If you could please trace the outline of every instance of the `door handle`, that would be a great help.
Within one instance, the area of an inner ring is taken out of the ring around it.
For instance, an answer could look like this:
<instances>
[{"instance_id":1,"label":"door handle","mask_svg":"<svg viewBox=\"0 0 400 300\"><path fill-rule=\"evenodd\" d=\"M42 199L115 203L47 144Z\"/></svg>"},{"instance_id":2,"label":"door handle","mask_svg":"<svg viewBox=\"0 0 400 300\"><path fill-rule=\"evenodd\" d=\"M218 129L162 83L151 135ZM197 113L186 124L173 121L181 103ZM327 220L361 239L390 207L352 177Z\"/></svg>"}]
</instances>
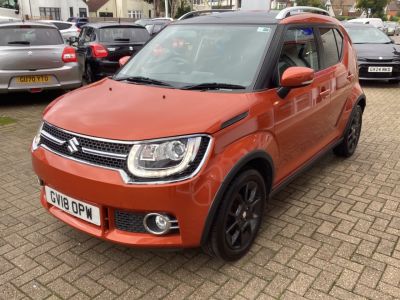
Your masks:
<instances>
[{"instance_id":1,"label":"door handle","mask_svg":"<svg viewBox=\"0 0 400 300\"><path fill-rule=\"evenodd\" d=\"M320 95L320 97L324 98L328 96L329 96L330 92L330 89L326 89L326 90L321 91L319 95Z\"/></svg>"},{"instance_id":2,"label":"door handle","mask_svg":"<svg viewBox=\"0 0 400 300\"><path fill-rule=\"evenodd\" d=\"M348 74L347 78L350 82L351 81L354 79L355 75L353 74Z\"/></svg>"}]
</instances>

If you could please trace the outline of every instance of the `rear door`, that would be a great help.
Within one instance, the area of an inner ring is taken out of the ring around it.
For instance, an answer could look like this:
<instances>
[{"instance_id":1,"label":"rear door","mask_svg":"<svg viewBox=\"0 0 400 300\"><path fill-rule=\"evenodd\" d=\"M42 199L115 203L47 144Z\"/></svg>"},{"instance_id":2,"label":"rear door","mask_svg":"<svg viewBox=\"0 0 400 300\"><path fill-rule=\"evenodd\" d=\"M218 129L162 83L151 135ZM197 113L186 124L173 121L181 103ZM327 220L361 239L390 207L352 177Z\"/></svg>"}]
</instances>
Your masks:
<instances>
[{"instance_id":1,"label":"rear door","mask_svg":"<svg viewBox=\"0 0 400 300\"><path fill-rule=\"evenodd\" d=\"M34 70L60 68L64 65L62 58L62 54L65 46L60 33L56 28L50 27L31 25L18 25L14 26L0 27L0 70Z\"/></svg>"},{"instance_id":2,"label":"rear door","mask_svg":"<svg viewBox=\"0 0 400 300\"><path fill-rule=\"evenodd\" d=\"M78 60L81 73L85 72L86 57L88 50L88 48L93 41L95 41L96 37L96 33L93 27L86 26L84 27L83 27L78 38L78 42L76 51L77 53Z\"/></svg>"},{"instance_id":3,"label":"rear door","mask_svg":"<svg viewBox=\"0 0 400 300\"><path fill-rule=\"evenodd\" d=\"M351 86L357 74L353 74L348 68L346 62L348 59L348 54L344 52L344 40L342 35L334 26L319 26L319 32L322 56L322 67L327 74L329 74L329 82L330 80L329 88L330 92L329 107L325 115L330 127L332 133L337 126L338 121L343 110L347 99L350 95L351 91Z\"/></svg>"},{"instance_id":4,"label":"rear door","mask_svg":"<svg viewBox=\"0 0 400 300\"><path fill-rule=\"evenodd\" d=\"M108 60L118 62L121 57L135 55L144 45L150 38L150 36L148 32L145 28L136 26L111 26L109 27L101 28L99 31L99 36L98 40L103 46L107 48L109 54L107 58Z\"/></svg>"}]
</instances>

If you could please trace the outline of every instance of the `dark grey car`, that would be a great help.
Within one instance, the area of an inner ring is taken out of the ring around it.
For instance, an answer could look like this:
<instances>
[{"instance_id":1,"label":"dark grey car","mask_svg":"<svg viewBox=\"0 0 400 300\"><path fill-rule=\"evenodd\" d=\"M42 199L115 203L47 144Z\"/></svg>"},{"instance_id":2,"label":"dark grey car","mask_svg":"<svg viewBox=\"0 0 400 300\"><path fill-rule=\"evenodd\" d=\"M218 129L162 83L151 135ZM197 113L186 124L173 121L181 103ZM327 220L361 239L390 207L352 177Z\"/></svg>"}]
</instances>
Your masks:
<instances>
[{"instance_id":1,"label":"dark grey car","mask_svg":"<svg viewBox=\"0 0 400 300\"><path fill-rule=\"evenodd\" d=\"M81 86L82 82L82 77L78 65L76 53L74 48L65 45L60 33L55 25L31 22L10 22L10 23L0 23L0 93L5 93L15 91L25 91L38 92L49 89L61 89L68 90Z\"/></svg>"}]
</instances>

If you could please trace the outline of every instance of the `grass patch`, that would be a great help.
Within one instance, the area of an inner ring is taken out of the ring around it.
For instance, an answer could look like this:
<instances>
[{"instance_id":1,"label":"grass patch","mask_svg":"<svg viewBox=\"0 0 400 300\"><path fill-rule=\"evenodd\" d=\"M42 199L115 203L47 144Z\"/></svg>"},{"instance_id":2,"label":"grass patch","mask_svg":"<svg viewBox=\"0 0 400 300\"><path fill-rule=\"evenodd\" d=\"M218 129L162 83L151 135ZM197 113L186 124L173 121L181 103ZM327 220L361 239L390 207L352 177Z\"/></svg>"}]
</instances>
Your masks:
<instances>
[{"instance_id":1,"label":"grass patch","mask_svg":"<svg viewBox=\"0 0 400 300\"><path fill-rule=\"evenodd\" d=\"M11 124L15 123L16 121L15 119L8 117L0 116L0 126Z\"/></svg>"}]
</instances>

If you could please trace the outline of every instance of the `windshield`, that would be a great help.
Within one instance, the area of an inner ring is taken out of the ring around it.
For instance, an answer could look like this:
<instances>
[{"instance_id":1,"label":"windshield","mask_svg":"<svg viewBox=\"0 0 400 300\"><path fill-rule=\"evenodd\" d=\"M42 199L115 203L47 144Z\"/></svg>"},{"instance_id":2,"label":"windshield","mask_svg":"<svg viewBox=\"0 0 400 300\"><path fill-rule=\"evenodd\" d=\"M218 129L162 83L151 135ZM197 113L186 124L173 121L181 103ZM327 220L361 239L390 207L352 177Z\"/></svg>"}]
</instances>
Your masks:
<instances>
[{"instance_id":1,"label":"windshield","mask_svg":"<svg viewBox=\"0 0 400 300\"><path fill-rule=\"evenodd\" d=\"M389 37L387 37L385 33L384 33L380 30L376 28L368 27L357 27L351 28L347 28L347 30L354 44L378 44L391 43L391 41Z\"/></svg>"},{"instance_id":2,"label":"windshield","mask_svg":"<svg viewBox=\"0 0 400 300\"><path fill-rule=\"evenodd\" d=\"M221 83L248 87L253 81L257 73L258 68L263 58L266 49L269 44L275 26L271 25L171 25L166 28L143 48L118 74L115 78L120 79L130 77L144 77L166 82L175 87L181 88L187 86L205 83Z\"/></svg>"},{"instance_id":3,"label":"windshield","mask_svg":"<svg viewBox=\"0 0 400 300\"><path fill-rule=\"evenodd\" d=\"M145 43L150 37L146 29L137 27L108 27L100 29L100 42L126 42Z\"/></svg>"},{"instance_id":4,"label":"windshield","mask_svg":"<svg viewBox=\"0 0 400 300\"><path fill-rule=\"evenodd\" d=\"M23 26L18 27L6 27L0 28L0 46L21 45L28 45L32 46L45 45L56 45L63 44L64 42L58 30L54 28L37 27Z\"/></svg>"}]
</instances>

